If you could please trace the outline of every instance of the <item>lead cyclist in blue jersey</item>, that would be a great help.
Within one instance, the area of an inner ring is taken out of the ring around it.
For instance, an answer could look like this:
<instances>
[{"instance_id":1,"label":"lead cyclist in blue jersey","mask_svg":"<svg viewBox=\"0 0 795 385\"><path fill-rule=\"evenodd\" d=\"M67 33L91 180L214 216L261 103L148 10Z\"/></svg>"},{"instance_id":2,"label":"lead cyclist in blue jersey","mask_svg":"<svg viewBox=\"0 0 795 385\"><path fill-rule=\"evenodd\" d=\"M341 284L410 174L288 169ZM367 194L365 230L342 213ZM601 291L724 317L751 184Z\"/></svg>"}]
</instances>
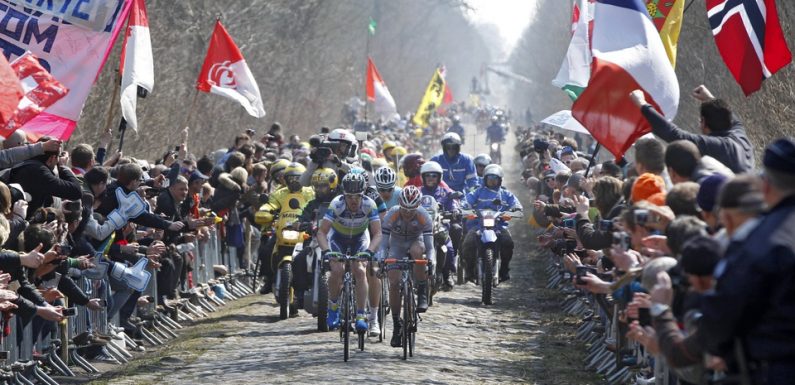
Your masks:
<instances>
[{"instance_id":1,"label":"lead cyclist in blue jersey","mask_svg":"<svg viewBox=\"0 0 795 385\"><path fill-rule=\"evenodd\" d=\"M331 251L342 253L348 255L355 255L361 252L367 253L371 258L379 247L382 237L381 222L375 202L364 195L366 187L366 181L363 175L349 173L342 179L343 194L332 201L320 225L317 235L317 239L324 257ZM368 285L366 275L366 262L353 262L352 271L356 281L356 331L368 331L368 326L364 308L367 303ZM344 273L344 264L332 260L330 264L331 273L329 279L329 302L327 323L330 329L338 328L340 323L338 302L342 286L342 277ZM367 231L371 239L368 243Z\"/></svg>"}]
</instances>

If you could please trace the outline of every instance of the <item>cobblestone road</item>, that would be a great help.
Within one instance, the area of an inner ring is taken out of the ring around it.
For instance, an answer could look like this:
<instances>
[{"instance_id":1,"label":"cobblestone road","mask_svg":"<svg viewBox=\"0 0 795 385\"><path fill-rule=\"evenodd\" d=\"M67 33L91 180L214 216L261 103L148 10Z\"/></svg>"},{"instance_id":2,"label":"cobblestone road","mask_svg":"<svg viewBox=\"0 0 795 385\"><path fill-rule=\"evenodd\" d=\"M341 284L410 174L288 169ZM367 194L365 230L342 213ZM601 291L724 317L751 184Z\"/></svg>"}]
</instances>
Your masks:
<instances>
[{"instance_id":1,"label":"cobblestone road","mask_svg":"<svg viewBox=\"0 0 795 385\"><path fill-rule=\"evenodd\" d=\"M480 305L480 288L470 283L456 288L451 292L437 294L434 306L423 316L417 337L415 356L402 362L402 349L391 348L386 339L382 344L371 338L363 352L355 351L347 364L342 361L342 346L336 333L315 333L316 320L303 312L300 317L281 321L272 296L252 296L240 300L182 333L187 335L131 370L112 376L108 383L117 384L158 383L171 384L232 383L238 384L305 383L483 383L488 382L521 383L535 382L531 371L537 350L537 339L543 331L539 325L540 314L534 313L533 285L530 268L530 238L524 220L518 220L510 227L517 245L512 267L512 280L501 285L496 290L495 305L487 306ZM520 170L504 161L510 187L517 190ZM504 149L504 159L516 162L511 137ZM391 319L386 334L391 338Z\"/></svg>"}]
</instances>

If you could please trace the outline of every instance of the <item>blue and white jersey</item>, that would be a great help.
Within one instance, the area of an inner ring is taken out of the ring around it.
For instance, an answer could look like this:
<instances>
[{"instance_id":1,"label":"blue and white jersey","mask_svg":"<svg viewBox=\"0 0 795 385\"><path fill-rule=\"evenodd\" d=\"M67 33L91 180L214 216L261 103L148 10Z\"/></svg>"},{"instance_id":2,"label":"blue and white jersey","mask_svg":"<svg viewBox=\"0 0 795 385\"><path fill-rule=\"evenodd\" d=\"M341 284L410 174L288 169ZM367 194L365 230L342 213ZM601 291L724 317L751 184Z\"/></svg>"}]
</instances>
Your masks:
<instances>
[{"instance_id":1,"label":"blue and white jersey","mask_svg":"<svg viewBox=\"0 0 795 385\"><path fill-rule=\"evenodd\" d=\"M339 236L349 238L357 238L362 236L369 228L370 222L380 221L376 204L370 197L363 196L359 210L353 211L348 210L345 202L344 195L340 195L331 202L327 211L323 219L330 222L334 231L333 237Z\"/></svg>"}]
</instances>

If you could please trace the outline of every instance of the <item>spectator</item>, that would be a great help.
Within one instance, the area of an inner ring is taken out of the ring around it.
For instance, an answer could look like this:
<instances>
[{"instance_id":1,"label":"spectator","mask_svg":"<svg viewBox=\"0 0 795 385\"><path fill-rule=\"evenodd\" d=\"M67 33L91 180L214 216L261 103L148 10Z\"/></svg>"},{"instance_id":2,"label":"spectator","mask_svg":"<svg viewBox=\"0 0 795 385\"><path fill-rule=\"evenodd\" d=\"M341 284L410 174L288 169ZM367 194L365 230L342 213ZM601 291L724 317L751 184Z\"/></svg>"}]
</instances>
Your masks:
<instances>
[{"instance_id":1,"label":"spectator","mask_svg":"<svg viewBox=\"0 0 795 385\"><path fill-rule=\"evenodd\" d=\"M715 98L705 86L701 85L693 91L693 96L701 102L700 113L701 118L700 127L702 134L694 134L681 129L669 121L647 103L642 91L636 90L629 96L634 104L638 106L645 117L651 125L653 133L667 142L672 142L676 140L687 140L695 143L702 154L715 158L736 173L748 172L753 170L755 166L755 157L753 149L744 127L733 115L728 105L724 100Z\"/></svg>"},{"instance_id":2,"label":"spectator","mask_svg":"<svg viewBox=\"0 0 795 385\"><path fill-rule=\"evenodd\" d=\"M665 161L669 175L674 184L690 181L697 182L706 177L713 174L719 174L727 176L735 176L732 171L715 159L709 156L702 156L697 147L694 143L683 140L679 140L670 143L666 148L665 157Z\"/></svg>"},{"instance_id":3,"label":"spectator","mask_svg":"<svg viewBox=\"0 0 795 385\"><path fill-rule=\"evenodd\" d=\"M666 194L665 203L673 212L677 216L687 215L700 216L700 212L697 203L697 195L700 188L699 184L692 182L685 182L677 184Z\"/></svg>"}]
</instances>

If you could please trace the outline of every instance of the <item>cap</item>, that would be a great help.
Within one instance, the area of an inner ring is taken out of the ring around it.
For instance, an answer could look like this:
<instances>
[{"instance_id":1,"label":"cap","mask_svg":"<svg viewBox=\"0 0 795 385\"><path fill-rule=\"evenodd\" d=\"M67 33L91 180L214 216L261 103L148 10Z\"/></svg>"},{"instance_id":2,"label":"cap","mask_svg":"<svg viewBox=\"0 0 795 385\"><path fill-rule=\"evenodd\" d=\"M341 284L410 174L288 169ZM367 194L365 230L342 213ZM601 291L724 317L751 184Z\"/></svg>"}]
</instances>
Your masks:
<instances>
[{"instance_id":1,"label":"cap","mask_svg":"<svg viewBox=\"0 0 795 385\"><path fill-rule=\"evenodd\" d=\"M654 195L665 191L665 185L663 179L657 175L649 173L645 173L637 178L632 188L631 195L632 204L642 200L647 200ZM664 206L664 199L663 204Z\"/></svg>"},{"instance_id":2,"label":"cap","mask_svg":"<svg viewBox=\"0 0 795 385\"><path fill-rule=\"evenodd\" d=\"M561 156L569 154L570 155L576 155L575 151L574 150L571 146L566 146L561 149Z\"/></svg>"},{"instance_id":3,"label":"cap","mask_svg":"<svg viewBox=\"0 0 795 385\"><path fill-rule=\"evenodd\" d=\"M543 175L543 179L552 178L554 178L556 175L555 171L548 169L549 170L544 171L542 175Z\"/></svg>"},{"instance_id":4,"label":"cap","mask_svg":"<svg viewBox=\"0 0 795 385\"><path fill-rule=\"evenodd\" d=\"M210 178L209 177L197 170L195 170L190 174L189 179L189 183L192 183L193 181L201 179L202 180L207 180Z\"/></svg>"},{"instance_id":5,"label":"cap","mask_svg":"<svg viewBox=\"0 0 795 385\"><path fill-rule=\"evenodd\" d=\"M789 138L781 138L768 145L764 152L763 163L765 168L788 174L795 174L795 142Z\"/></svg>"},{"instance_id":6,"label":"cap","mask_svg":"<svg viewBox=\"0 0 795 385\"><path fill-rule=\"evenodd\" d=\"M725 183L728 178L721 174L713 174L703 179L700 184L700 188L697 194L696 199L697 204L701 209L703 211L712 212L716 204L718 196L721 186Z\"/></svg>"},{"instance_id":7,"label":"cap","mask_svg":"<svg viewBox=\"0 0 795 385\"><path fill-rule=\"evenodd\" d=\"M699 276L711 276L715 268L721 257L721 247L719 242L712 238L704 236L696 236L685 242L680 252L681 256L680 263L684 272L688 274Z\"/></svg>"},{"instance_id":8,"label":"cap","mask_svg":"<svg viewBox=\"0 0 795 385\"><path fill-rule=\"evenodd\" d=\"M30 194L24 191L20 184L16 183L11 183L7 185L10 187L10 191L12 198L12 202L16 202L16 201L24 199L25 201L30 202L32 198Z\"/></svg>"}]
</instances>

